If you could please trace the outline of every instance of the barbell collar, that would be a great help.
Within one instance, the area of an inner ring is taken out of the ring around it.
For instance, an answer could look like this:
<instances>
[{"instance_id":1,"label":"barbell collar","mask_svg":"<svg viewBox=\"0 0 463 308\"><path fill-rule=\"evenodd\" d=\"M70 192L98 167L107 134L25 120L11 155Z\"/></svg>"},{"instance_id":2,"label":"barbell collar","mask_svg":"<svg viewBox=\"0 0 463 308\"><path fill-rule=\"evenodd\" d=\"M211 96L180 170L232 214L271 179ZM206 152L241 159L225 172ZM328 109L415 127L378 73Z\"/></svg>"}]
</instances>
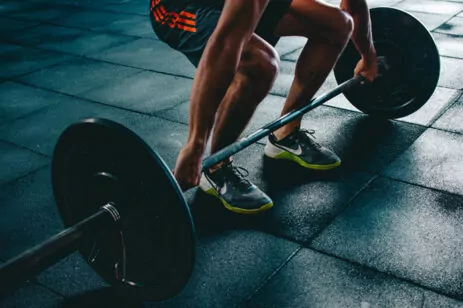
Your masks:
<instances>
[{"instance_id":1,"label":"barbell collar","mask_svg":"<svg viewBox=\"0 0 463 308\"><path fill-rule=\"evenodd\" d=\"M78 249L81 242L87 238L93 237L104 229L115 226L120 217L115 207L111 204L106 204L100 210L89 217L55 235L44 242L28 250L8 261L0 266L0 294L5 294L9 293L20 286L22 282L38 274L74 252Z\"/></svg>"}]
</instances>

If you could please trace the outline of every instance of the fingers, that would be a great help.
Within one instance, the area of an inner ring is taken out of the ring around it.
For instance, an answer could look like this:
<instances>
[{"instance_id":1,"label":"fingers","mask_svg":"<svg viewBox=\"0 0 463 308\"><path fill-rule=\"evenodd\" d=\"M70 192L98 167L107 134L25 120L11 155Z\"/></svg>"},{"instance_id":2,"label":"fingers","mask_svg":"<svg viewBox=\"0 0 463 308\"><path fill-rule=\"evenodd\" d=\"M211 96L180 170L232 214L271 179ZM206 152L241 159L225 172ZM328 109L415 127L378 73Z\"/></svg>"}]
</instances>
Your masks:
<instances>
[{"instance_id":1,"label":"fingers","mask_svg":"<svg viewBox=\"0 0 463 308\"><path fill-rule=\"evenodd\" d=\"M183 176L181 174L177 173L176 174L175 171L173 173L176 180L183 192L184 192L199 185L199 177L192 177L191 175Z\"/></svg>"}]
</instances>

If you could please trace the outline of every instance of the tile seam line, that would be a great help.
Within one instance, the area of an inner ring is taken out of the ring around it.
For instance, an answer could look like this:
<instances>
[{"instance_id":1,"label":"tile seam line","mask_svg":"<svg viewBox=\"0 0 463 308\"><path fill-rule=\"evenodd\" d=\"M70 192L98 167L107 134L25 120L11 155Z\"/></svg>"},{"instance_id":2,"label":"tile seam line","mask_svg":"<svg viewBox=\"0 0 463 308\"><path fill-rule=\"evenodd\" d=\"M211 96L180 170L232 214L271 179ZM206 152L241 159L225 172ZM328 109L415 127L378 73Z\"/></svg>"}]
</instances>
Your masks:
<instances>
[{"instance_id":1,"label":"tile seam line","mask_svg":"<svg viewBox=\"0 0 463 308\"><path fill-rule=\"evenodd\" d=\"M405 11L406 12L411 13L413 16L413 13L418 13L431 14L431 15L435 14L434 12L424 11L418 11L416 10L404 9L396 6L399 5L401 3L408 2L406 1L402 1L398 3L397 3L392 6L393 8L397 8ZM457 1L446 0L444 1L436 0L439 2L450 3L454 4L461 5L461 2ZM453 14L439 14L442 15L452 16L449 20L455 17L460 14L463 10L463 7L462 9L452 15ZM436 2L435 0L431 0L432 2ZM424 22L419 21L422 23ZM448 21L447 19L446 23Z\"/></svg>"},{"instance_id":2,"label":"tile seam line","mask_svg":"<svg viewBox=\"0 0 463 308\"><path fill-rule=\"evenodd\" d=\"M442 58L452 59L457 60L463 60L463 58L462 57L458 57L454 56L444 55L440 54L439 56ZM458 88L460 89L456 89L458 90L462 90L463 88ZM463 36L462 37L463 39Z\"/></svg>"},{"instance_id":3,"label":"tile seam line","mask_svg":"<svg viewBox=\"0 0 463 308\"><path fill-rule=\"evenodd\" d=\"M0 126L0 129L14 123L14 122L25 119L30 116L32 116L52 106L59 104L59 102L55 102L57 103L51 103L47 105L41 107L37 109L20 116L5 120L4 120ZM9 142L9 141L1 139L1 137L0 136L0 140L7 142ZM45 154L38 152L36 152L42 155L44 155ZM46 155L45 156L49 157L50 156ZM8 81L11 82L13 81Z\"/></svg>"},{"instance_id":4,"label":"tile seam line","mask_svg":"<svg viewBox=\"0 0 463 308\"><path fill-rule=\"evenodd\" d=\"M111 23L103 27L88 28L69 25L57 23L58 22L43 20L45 21L40 21L28 19L15 19L21 21L35 21L39 23L25 28L12 31L12 34L21 33L19 32L31 30L34 28L37 28L41 26L52 26L82 31L83 33L77 35L94 34L100 34L104 33L107 34L111 34L124 37L138 39L150 39L158 41L162 41L153 33L152 38L141 36L126 34L118 32L114 32L109 29L102 29L105 27L111 24ZM6 40L8 41L8 37ZM11 42L14 43L16 42Z\"/></svg>"},{"instance_id":5,"label":"tile seam line","mask_svg":"<svg viewBox=\"0 0 463 308\"><path fill-rule=\"evenodd\" d=\"M438 193L459 198L463 198L463 194L456 193L432 187L429 187L422 184L416 183L411 182L406 180L396 178L382 174L380 174L379 177L394 181L400 183L407 184L416 187L429 190Z\"/></svg>"},{"instance_id":6,"label":"tile seam line","mask_svg":"<svg viewBox=\"0 0 463 308\"><path fill-rule=\"evenodd\" d=\"M264 278L250 294L241 301L242 306L243 305L247 305L258 292L269 282L291 261L302 249L302 247L299 243L298 246L271 274Z\"/></svg>"},{"instance_id":7,"label":"tile seam line","mask_svg":"<svg viewBox=\"0 0 463 308\"><path fill-rule=\"evenodd\" d=\"M321 234L335 222L337 218L343 214L350 206L354 200L368 188L374 182L380 177L377 173L369 173L367 174L372 174L372 178L371 178L347 200L345 202L343 206L324 223L322 227L309 238L307 242L307 245L309 245Z\"/></svg>"},{"instance_id":8,"label":"tile seam line","mask_svg":"<svg viewBox=\"0 0 463 308\"><path fill-rule=\"evenodd\" d=\"M460 10L459 12L452 15L447 15L451 17L449 18L442 23L440 25L436 27L432 30L427 30L431 33L438 33L443 34L437 31L436 30L443 25L448 22L452 19L457 17L463 10ZM442 2L448 2L457 4L461 4L461 2L457 1L451 1L447 0ZM434 15L434 13L428 12L427 13L421 12L412 11L410 12L422 13L432 15Z\"/></svg>"},{"instance_id":9,"label":"tile seam line","mask_svg":"<svg viewBox=\"0 0 463 308\"><path fill-rule=\"evenodd\" d=\"M437 30L440 26L435 29L431 31L429 31L433 34L437 34L441 36L448 37L454 39L463 38L463 34L456 34L444 32L441 32ZM455 15L452 16L452 17L442 24L442 25L446 23L452 19L455 18L461 18L456 16L459 15L459 14ZM441 55L439 56L447 56L445 55L439 54ZM451 57L453 56L449 56L447 57Z\"/></svg>"},{"instance_id":10,"label":"tile seam line","mask_svg":"<svg viewBox=\"0 0 463 308\"><path fill-rule=\"evenodd\" d=\"M60 62L49 65L46 65L42 67L32 70L28 72L16 75L11 76L7 76L3 79L5 80L10 81L15 81L20 78L24 77L30 74L34 74L46 69L54 68L55 67L70 62L79 58L78 56L73 55L66 53L58 52L50 50L43 49L27 46L21 45L17 45L22 47L23 48L28 49L36 49L41 51L52 52L56 53L62 56L72 56L76 58L76 59L72 59L64 60ZM13 52L8 52L10 53L14 53L17 51L11 51Z\"/></svg>"},{"instance_id":11,"label":"tile seam line","mask_svg":"<svg viewBox=\"0 0 463 308\"><path fill-rule=\"evenodd\" d=\"M143 68L139 67L110 61L102 59L96 58L90 56L97 53L93 53L86 55L82 55L74 54L57 50L49 49L39 46L30 46L22 44L15 43L13 44L23 48L30 49L35 49L48 52L53 52L59 54L74 57L71 59L67 60L29 72L15 76L11 77L6 77L5 80L17 80L14 78L19 78L27 76L27 75L36 73L42 70L48 69L57 66L73 61L80 59L83 59L110 64L112 65L125 67L129 68L138 69L142 71L158 73L164 75L193 80L195 78L185 75L170 73ZM113 46L105 50L107 50L131 43L146 38L135 38L132 41Z\"/></svg>"},{"instance_id":12,"label":"tile seam line","mask_svg":"<svg viewBox=\"0 0 463 308\"><path fill-rule=\"evenodd\" d=\"M429 127L431 128L435 128L432 126L435 125L438 120L448 111L453 107L459 104L459 100L463 97L463 91L459 90L457 90L457 92L453 99L452 103L448 104L446 107L439 111L439 113L435 115L430 123Z\"/></svg>"},{"instance_id":13,"label":"tile seam line","mask_svg":"<svg viewBox=\"0 0 463 308\"><path fill-rule=\"evenodd\" d=\"M65 96L75 99L81 100L90 103L115 109L127 112L136 114L150 117L154 117L169 121L175 123L186 125L186 124L179 122L174 121L170 119L165 119L154 114L148 113L143 112L126 108L127 107L116 106L87 98L77 96L66 93L60 92L56 90L49 89L40 87L36 85L27 83L27 82L20 80L11 80L11 81L33 88L38 89ZM43 108L39 111L43 111L45 109L51 108L60 104L61 103L57 103L50 105ZM143 71L133 73L135 74L131 76L142 73ZM3 124L0 128L4 128ZM28 116L26 116L21 119L23 119ZM9 124L7 123L5 126Z\"/></svg>"},{"instance_id":14,"label":"tile seam line","mask_svg":"<svg viewBox=\"0 0 463 308\"><path fill-rule=\"evenodd\" d=\"M19 144L17 144L11 141L3 139L0 135L0 142L2 142L14 147L19 148L23 150L25 150L29 152L37 155L43 157L41 158L51 159L51 156L48 155L34 150L32 149ZM9 123L5 124L8 125L8 124Z\"/></svg>"},{"instance_id":15,"label":"tile seam line","mask_svg":"<svg viewBox=\"0 0 463 308\"><path fill-rule=\"evenodd\" d=\"M145 17L149 19L149 7L147 4L147 13L145 14L135 13L120 11L108 10L90 6L81 6L73 4L54 4L49 8L54 9L62 10L67 9L74 9L78 10L74 13L79 13L82 11L87 11L99 13L108 13L124 15L133 16L140 16ZM26 19L16 16L10 16L7 11L6 13L0 13L0 17L18 20L21 21L30 21L30 19ZM13 14L17 13L26 12L23 10L17 10L19 11L9 12ZM36 11L33 7L27 12ZM47 3L45 0L41 2L35 2L43 4Z\"/></svg>"},{"instance_id":16,"label":"tile seam line","mask_svg":"<svg viewBox=\"0 0 463 308\"><path fill-rule=\"evenodd\" d=\"M302 249L307 249L335 259L340 261L345 262L358 268L365 269L377 273L379 273L386 276L386 277L394 279L428 291L459 301L463 303L463 294L460 297L449 293L445 293L440 290L421 284L409 278L395 275L391 272L380 270L376 268L362 263L357 261L346 258L333 254L321 249L316 248L312 246L308 246L302 245Z\"/></svg>"},{"instance_id":17,"label":"tile seam line","mask_svg":"<svg viewBox=\"0 0 463 308\"><path fill-rule=\"evenodd\" d=\"M50 168L51 164L49 163L40 167L30 171L26 174L22 175L19 177L12 179L1 184L0 183L0 188L4 187L5 186L11 185L33 174L48 169L46 168ZM8 260L4 260L5 263Z\"/></svg>"}]
</instances>

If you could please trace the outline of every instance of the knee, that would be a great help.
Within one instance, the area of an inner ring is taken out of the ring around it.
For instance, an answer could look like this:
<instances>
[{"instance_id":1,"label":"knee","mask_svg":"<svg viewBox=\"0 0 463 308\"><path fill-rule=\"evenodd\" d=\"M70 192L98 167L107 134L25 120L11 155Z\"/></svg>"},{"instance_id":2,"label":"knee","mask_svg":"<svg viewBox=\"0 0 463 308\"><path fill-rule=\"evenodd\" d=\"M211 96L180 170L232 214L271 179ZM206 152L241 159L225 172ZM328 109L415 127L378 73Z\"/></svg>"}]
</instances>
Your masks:
<instances>
[{"instance_id":1,"label":"knee","mask_svg":"<svg viewBox=\"0 0 463 308\"><path fill-rule=\"evenodd\" d=\"M334 34L332 38L332 43L339 46L344 47L350 39L354 28L354 22L352 16L348 13L340 9L339 10L336 18L333 22L334 30Z\"/></svg>"},{"instance_id":2,"label":"knee","mask_svg":"<svg viewBox=\"0 0 463 308\"><path fill-rule=\"evenodd\" d=\"M271 88L278 74L280 61L277 53L272 47L267 49L262 49L254 50L251 54L243 55L246 59L241 66L240 69L247 81L243 83L248 86L252 92L266 92L262 95L266 95Z\"/></svg>"}]
</instances>

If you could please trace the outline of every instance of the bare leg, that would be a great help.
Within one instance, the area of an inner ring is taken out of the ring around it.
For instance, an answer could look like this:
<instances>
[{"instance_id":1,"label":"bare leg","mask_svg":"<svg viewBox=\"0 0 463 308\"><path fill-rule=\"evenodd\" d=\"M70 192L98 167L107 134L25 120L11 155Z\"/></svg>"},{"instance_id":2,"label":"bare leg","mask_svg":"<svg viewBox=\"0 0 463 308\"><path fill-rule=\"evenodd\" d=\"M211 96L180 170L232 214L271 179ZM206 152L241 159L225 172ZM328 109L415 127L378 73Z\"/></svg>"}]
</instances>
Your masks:
<instances>
[{"instance_id":1,"label":"bare leg","mask_svg":"<svg viewBox=\"0 0 463 308\"><path fill-rule=\"evenodd\" d=\"M352 32L353 22L349 15L345 13L336 7L313 0L294 0L291 5L290 10L284 16L276 28L275 33L279 36L304 36L309 38L296 64L295 76L288 96L286 102L282 111L282 115L300 107L307 103L315 94L321 86L332 69L348 41ZM277 139L281 139L290 134L295 129L301 125L301 117L276 131L275 135Z\"/></svg>"},{"instance_id":2,"label":"bare leg","mask_svg":"<svg viewBox=\"0 0 463 308\"><path fill-rule=\"evenodd\" d=\"M216 116L214 129L212 137L211 154L216 152L237 140L251 118L258 104L263 100L270 90L273 84L278 71L278 56L272 47L256 35L253 35L243 53L239 67L232 83L220 105Z\"/></svg>"}]
</instances>

